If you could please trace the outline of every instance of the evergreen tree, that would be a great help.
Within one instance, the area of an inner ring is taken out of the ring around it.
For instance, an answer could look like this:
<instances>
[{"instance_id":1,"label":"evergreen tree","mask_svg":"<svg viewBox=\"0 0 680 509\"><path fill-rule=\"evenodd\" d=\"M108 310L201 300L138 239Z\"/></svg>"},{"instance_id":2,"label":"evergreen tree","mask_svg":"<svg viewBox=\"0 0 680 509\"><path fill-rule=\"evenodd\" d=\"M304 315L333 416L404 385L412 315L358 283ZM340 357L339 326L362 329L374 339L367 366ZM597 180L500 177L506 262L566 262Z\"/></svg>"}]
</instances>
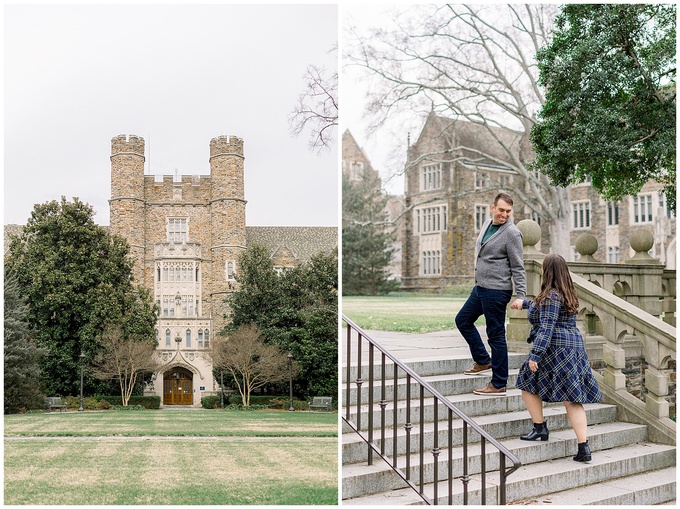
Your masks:
<instances>
[{"instance_id":1,"label":"evergreen tree","mask_svg":"<svg viewBox=\"0 0 680 509\"><path fill-rule=\"evenodd\" d=\"M386 221L386 207L387 199L380 189L378 176L367 172L361 180L353 181L343 172L342 179L342 295L375 295L387 293L393 285L388 280L388 268L393 252L391 245L394 238L393 226Z\"/></svg>"},{"instance_id":2,"label":"evergreen tree","mask_svg":"<svg viewBox=\"0 0 680 509\"><path fill-rule=\"evenodd\" d=\"M541 82L546 88L546 101L539 115L539 121L532 129L531 138L537 157L535 166L548 175L557 186L581 182L588 176L592 177L592 186L607 200L619 200L624 195L635 195L650 178L664 184L669 208L675 210L676 188L676 92L675 88L676 62L676 4L566 4L554 22L556 26L552 42L537 53Z\"/></svg>"},{"instance_id":3,"label":"evergreen tree","mask_svg":"<svg viewBox=\"0 0 680 509\"><path fill-rule=\"evenodd\" d=\"M240 256L236 277L240 288L228 298L231 313L228 331L233 333L240 325L257 324L267 344L275 344L292 354L299 369L295 384L295 392L300 396L333 395L337 394L337 363L338 357L337 326L338 322L337 255L316 254L305 264L285 270L279 276L275 271L269 250L263 246L252 245Z\"/></svg>"},{"instance_id":4,"label":"evergreen tree","mask_svg":"<svg viewBox=\"0 0 680 509\"><path fill-rule=\"evenodd\" d=\"M136 334L155 344L154 330L157 311L149 292L142 288L134 288L132 280L131 262L127 255L130 248L124 239L111 235L93 221L93 208L75 198L69 203L63 196L60 202L56 201L36 205L20 236L10 236L9 255L6 260L7 270L15 275L25 297L29 309L28 320L35 334L37 344L46 350L46 354L41 360L41 387L47 395L77 395L80 388L80 353L84 354L86 367L101 349L101 336L106 324L119 324L126 334ZM109 392L108 384L86 375L85 388L86 393Z\"/></svg>"},{"instance_id":5,"label":"evergreen tree","mask_svg":"<svg viewBox=\"0 0 680 509\"><path fill-rule=\"evenodd\" d=\"M22 295L19 285L15 277L9 275L5 270L4 291L4 414L15 413L25 409L36 409L44 407L44 395L39 391L38 383L40 375L39 360L44 353L36 344L28 322L28 316L29 310Z\"/></svg>"}]
</instances>

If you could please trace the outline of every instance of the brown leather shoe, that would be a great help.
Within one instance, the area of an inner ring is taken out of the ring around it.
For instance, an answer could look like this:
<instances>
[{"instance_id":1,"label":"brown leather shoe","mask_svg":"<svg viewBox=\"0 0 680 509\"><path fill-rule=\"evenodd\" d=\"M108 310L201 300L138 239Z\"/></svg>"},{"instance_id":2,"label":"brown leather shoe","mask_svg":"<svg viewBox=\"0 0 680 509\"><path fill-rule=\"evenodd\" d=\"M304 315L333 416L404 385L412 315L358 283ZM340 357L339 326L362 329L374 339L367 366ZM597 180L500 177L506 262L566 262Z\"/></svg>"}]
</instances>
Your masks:
<instances>
[{"instance_id":1,"label":"brown leather shoe","mask_svg":"<svg viewBox=\"0 0 680 509\"><path fill-rule=\"evenodd\" d=\"M482 365L475 363L473 367L470 369L464 371L465 376L466 375L473 375L484 374L490 372L491 372L491 364L484 364Z\"/></svg>"},{"instance_id":2,"label":"brown leather shoe","mask_svg":"<svg viewBox=\"0 0 680 509\"><path fill-rule=\"evenodd\" d=\"M490 383L485 387L480 389L476 389L472 392L477 395L494 396L506 396L506 387L497 388Z\"/></svg>"}]
</instances>

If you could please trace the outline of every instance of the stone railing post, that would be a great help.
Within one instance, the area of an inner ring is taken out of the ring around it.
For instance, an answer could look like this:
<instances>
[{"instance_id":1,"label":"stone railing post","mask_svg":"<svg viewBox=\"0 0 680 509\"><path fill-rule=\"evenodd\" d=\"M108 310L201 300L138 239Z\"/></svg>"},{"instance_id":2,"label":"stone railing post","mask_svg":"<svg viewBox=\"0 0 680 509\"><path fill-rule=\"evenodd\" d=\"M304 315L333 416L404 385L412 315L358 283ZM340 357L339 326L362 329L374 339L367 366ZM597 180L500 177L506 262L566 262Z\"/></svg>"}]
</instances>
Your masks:
<instances>
[{"instance_id":1,"label":"stone railing post","mask_svg":"<svg viewBox=\"0 0 680 509\"><path fill-rule=\"evenodd\" d=\"M523 255L527 286L527 299L533 299L540 291L542 270L542 260L546 256L535 248L541 238L541 228L535 221L526 219L519 222L517 226L523 236ZM516 352L529 352L532 346L526 342L531 327L527 319L527 310L513 310L508 306L507 311L509 322L507 326L507 339L509 351Z\"/></svg>"},{"instance_id":2,"label":"stone railing post","mask_svg":"<svg viewBox=\"0 0 680 509\"><path fill-rule=\"evenodd\" d=\"M674 327L676 326L676 277L676 273L675 269L667 269L663 271L662 282L662 293L663 299L662 304L663 320Z\"/></svg>"},{"instance_id":3,"label":"stone railing post","mask_svg":"<svg viewBox=\"0 0 680 509\"><path fill-rule=\"evenodd\" d=\"M654 236L649 230L638 229L631 234L630 241L631 248L635 251L635 255L624 262L628 266L632 266L637 269L632 279L631 288L631 294L626 300L655 316L660 317L662 313L663 264L648 254L654 244Z\"/></svg>"}]
</instances>

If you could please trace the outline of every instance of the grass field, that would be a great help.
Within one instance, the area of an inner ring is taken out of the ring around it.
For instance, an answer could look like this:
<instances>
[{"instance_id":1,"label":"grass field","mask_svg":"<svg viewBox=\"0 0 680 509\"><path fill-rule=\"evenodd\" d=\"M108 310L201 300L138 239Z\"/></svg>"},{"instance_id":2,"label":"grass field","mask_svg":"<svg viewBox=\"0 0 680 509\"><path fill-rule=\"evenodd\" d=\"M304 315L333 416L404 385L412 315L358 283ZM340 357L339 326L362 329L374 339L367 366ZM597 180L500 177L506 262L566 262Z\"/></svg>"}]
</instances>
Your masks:
<instances>
[{"instance_id":1,"label":"grass field","mask_svg":"<svg viewBox=\"0 0 680 509\"><path fill-rule=\"evenodd\" d=\"M205 436L298 437L333 437L338 435L337 413L299 412L254 412L209 410L174 410L170 411L86 412L48 413L21 415L8 415L4 417L4 436L41 436L45 437L74 436Z\"/></svg>"},{"instance_id":2,"label":"grass field","mask_svg":"<svg viewBox=\"0 0 680 509\"><path fill-rule=\"evenodd\" d=\"M364 329L369 330L379 330L418 333L423 333L455 329L455 316L463 305L467 297L455 297L448 295L414 294L391 294L386 296L368 297L364 296L358 297L342 297L342 312ZM481 326L485 323L483 317L476 323Z\"/></svg>"},{"instance_id":3,"label":"grass field","mask_svg":"<svg viewBox=\"0 0 680 509\"><path fill-rule=\"evenodd\" d=\"M37 504L100 505L104 504L183 505L335 505L338 500L338 467L337 414L294 412L235 412L194 410L189 411L90 412L19 415L5 416L5 433L7 437L4 442L4 504Z\"/></svg>"}]
</instances>

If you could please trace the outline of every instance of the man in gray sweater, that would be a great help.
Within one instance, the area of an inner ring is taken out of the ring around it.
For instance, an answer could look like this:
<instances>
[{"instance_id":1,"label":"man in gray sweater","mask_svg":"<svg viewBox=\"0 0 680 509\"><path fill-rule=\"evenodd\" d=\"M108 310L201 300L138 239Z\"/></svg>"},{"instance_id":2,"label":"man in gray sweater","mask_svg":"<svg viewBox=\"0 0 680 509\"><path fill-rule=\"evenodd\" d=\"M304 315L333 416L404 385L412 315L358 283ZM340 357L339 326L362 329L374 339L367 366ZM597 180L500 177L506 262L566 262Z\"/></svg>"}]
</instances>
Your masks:
<instances>
[{"instance_id":1,"label":"man in gray sweater","mask_svg":"<svg viewBox=\"0 0 680 509\"><path fill-rule=\"evenodd\" d=\"M510 219L513 203L512 197L506 193L498 193L491 208L492 218L487 220L483 225L476 243L475 256L475 285L467 301L456 316L456 326L468 343L475 365L464 372L467 376L492 372L491 382L485 387L473 391L476 395L505 396L508 376L508 357L505 326L506 308L512 297L514 283L516 298L511 307L521 309L522 301L526 294L526 281L523 261L522 234ZM483 314L485 318L488 342L491 349L491 356L485 347L474 323Z\"/></svg>"}]
</instances>

